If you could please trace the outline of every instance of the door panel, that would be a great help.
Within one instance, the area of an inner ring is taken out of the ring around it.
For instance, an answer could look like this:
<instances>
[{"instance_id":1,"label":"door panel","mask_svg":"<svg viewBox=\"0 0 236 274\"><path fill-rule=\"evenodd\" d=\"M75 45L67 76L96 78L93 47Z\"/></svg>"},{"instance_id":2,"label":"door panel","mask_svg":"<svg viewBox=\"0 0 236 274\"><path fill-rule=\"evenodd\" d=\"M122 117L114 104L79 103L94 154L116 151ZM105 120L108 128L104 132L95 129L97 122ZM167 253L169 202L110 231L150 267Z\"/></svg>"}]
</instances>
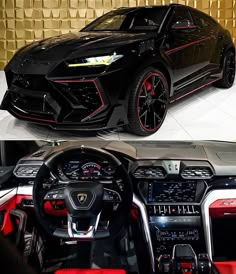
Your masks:
<instances>
[{"instance_id":1,"label":"door panel","mask_svg":"<svg viewBox=\"0 0 236 274\"><path fill-rule=\"evenodd\" d=\"M191 13L194 21L197 26L198 26L199 36L206 39L205 43L202 46L202 52L200 60L203 64L204 66L204 62L206 62L204 67L206 67L206 70L209 69L215 68L218 62L215 54L217 46L217 38L219 30L217 23L212 19L210 17L195 10L191 10ZM217 54L218 56L218 51Z\"/></svg>"},{"instance_id":2,"label":"door panel","mask_svg":"<svg viewBox=\"0 0 236 274\"><path fill-rule=\"evenodd\" d=\"M182 7L178 7L174 9L168 28L168 34L166 38L165 45L164 53L170 64L173 71L174 77L174 92L177 93L181 88L186 86L197 80L208 73L209 71L213 69L214 65L211 61L212 59L212 49L214 49L216 43L216 39L212 25L209 24L207 31L205 25L203 28L201 21L194 20L188 8ZM192 24L198 26L194 29L186 29L177 31L171 29L171 26L179 20L189 20Z\"/></svg>"},{"instance_id":3,"label":"door panel","mask_svg":"<svg viewBox=\"0 0 236 274\"><path fill-rule=\"evenodd\" d=\"M167 39L166 43L167 47L165 53L171 64L175 78L175 82L178 82L185 78L194 74L203 66L201 63L201 53L202 55L201 47L206 41L203 37L203 39L196 35L196 31L191 30L191 31L172 32Z\"/></svg>"},{"instance_id":4,"label":"door panel","mask_svg":"<svg viewBox=\"0 0 236 274\"><path fill-rule=\"evenodd\" d=\"M167 26L167 34L166 39L164 44L165 46L164 50L164 54L168 60L171 67L173 71L174 79L174 89L178 88L176 85L180 86L187 80L185 79L190 77L199 70L199 66L200 50L199 42L198 29L191 28L187 29L173 30L172 27L175 23L185 20L187 20L193 24L194 24L190 13L188 9L184 7L175 7L170 18L169 22Z\"/></svg>"}]
</instances>

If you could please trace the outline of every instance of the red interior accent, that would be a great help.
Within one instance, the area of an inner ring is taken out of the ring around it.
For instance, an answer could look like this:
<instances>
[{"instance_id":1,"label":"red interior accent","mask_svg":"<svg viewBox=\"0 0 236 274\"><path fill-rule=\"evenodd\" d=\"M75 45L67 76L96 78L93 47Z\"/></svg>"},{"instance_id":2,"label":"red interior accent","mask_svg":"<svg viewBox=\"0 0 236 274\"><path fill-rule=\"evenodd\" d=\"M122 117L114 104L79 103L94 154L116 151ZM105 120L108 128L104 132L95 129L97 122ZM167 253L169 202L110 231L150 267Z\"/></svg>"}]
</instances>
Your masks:
<instances>
[{"instance_id":1,"label":"red interior accent","mask_svg":"<svg viewBox=\"0 0 236 274\"><path fill-rule=\"evenodd\" d=\"M126 272L125 270L117 269L61 269L56 271L55 274L126 274Z\"/></svg>"},{"instance_id":2,"label":"red interior accent","mask_svg":"<svg viewBox=\"0 0 236 274\"><path fill-rule=\"evenodd\" d=\"M180 264L182 269L182 273L185 274L192 274L192 263L190 262L181 262Z\"/></svg>"},{"instance_id":3,"label":"red interior accent","mask_svg":"<svg viewBox=\"0 0 236 274\"><path fill-rule=\"evenodd\" d=\"M32 199L32 195L25 195L17 194L0 206L0 211L4 211L4 217L3 224L0 230L5 235L6 235L12 232L13 228L10 217L10 213L9 215L11 209L16 209L17 206L21 206L22 199ZM56 205L60 205L64 204L64 203L63 199L58 201L47 201L44 203L44 207L45 213L56 216L66 216L67 214L67 210L65 209L56 209L53 207L53 203L56 203Z\"/></svg>"},{"instance_id":4,"label":"red interior accent","mask_svg":"<svg viewBox=\"0 0 236 274\"><path fill-rule=\"evenodd\" d=\"M230 261L232 262L214 262L214 264L216 268L220 274L236 274L236 262L234 261Z\"/></svg>"},{"instance_id":5,"label":"red interior accent","mask_svg":"<svg viewBox=\"0 0 236 274\"><path fill-rule=\"evenodd\" d=\"M60 201L46 201L44 204L44 210L46 214L57 216L66 216L67 214L67 210L65 209L55 209L53 206L53 204L60 205L64 204L64 201L62 200L58 200ZM21 206L22 200L25 199L32 199L32 195L16 195L16 204L17 206Z\"/></svg>"},{"instance_id":6,"label":"red interior accent","mask_svg":"<svg viewBox=\"0 0 236 274\"><path fill-rule=\"evenodd\" d=\"M56 209L52 206L55 205L63 205L65 204L64 200L59 200L57 201L46 201L44 204L44 212L47 214L57 216L67 216L67 212L68 213L66 208L62 209Z\"/></svg>"},{"instance_id":7,"label":"red interior accent","mask_svg":"<svg viewBox=\"0 0 236 274\"><path fill-rule=\"evenodd\" d=\"M17 194L16 197L16 205L20 205L23 199L32 199L32 195L25 195Z\"/></svg>"},{"instance_id":8,"label":"red interior accent","mask_svg":"<svg viewBox=\"0 0 236 274\"><path fill-rule=\"evenodd\" d=\"M132 207L130 211L130 217L133 221L137 222L139 219L139 212L137 206L134 204L132 204Z\"/></svg>"},{"instance_id":9,"label":"red interior accent","mask_svg":"<svg viewBox=\"0 0 236 274\"><path fill-rule=\"evenodd\" d=\"M236 199L219 199L212 203L209 207L209 212L210 216L215 218L228 217L236 217Z\"/></svg>"},{"instance_id":10,"label":"red interior accent","mask_svg":"<svg viewBox=\"0 0 236 274\"><path fill-rule=\"evenodd\" d=\"M180 264L182 268L190 268L191 269L192 268L192 264L189 262L181 262Z\"/></svg>"},{"instance_id":11,"label":"red interior accent","mask_svg":"<svg viewBox=\"0 0 236 274\"><path fill-rule=\"evenodd\" d=\"M10 210L16 208L16 200L14 195L13 197L6 202L0 206L0 211L4 211L5 212L4 215L3 226L2 224L1 230L4 235L6 235L12 232L13 230L13 228L10 217Z\"/></svg>"}]
</instances>

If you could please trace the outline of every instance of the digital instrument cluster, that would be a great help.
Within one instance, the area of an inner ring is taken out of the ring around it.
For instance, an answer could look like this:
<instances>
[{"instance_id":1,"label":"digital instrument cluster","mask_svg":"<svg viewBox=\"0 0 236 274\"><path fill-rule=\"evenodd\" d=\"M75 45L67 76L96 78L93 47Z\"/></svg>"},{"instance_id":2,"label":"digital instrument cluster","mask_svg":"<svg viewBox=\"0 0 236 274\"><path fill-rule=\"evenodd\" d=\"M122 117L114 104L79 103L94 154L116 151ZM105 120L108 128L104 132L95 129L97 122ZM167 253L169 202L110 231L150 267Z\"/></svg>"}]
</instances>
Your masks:
<instances>
[{"instance_id":1,"label":"digital instrument cluster","mask_svg":"<svg viewBox=\"0 0 236 274\"><path fill-rule=\"evenodd\" d=\"M107 180L112 179L115 172L115 168L107 161L106 160L94 159L84 158L86 159L80 159L74 158L64 161L65 162L59 164L57 167L58 176L63 180L76 180L97 179L103 179Z\"/></svg>"}]
</instances>

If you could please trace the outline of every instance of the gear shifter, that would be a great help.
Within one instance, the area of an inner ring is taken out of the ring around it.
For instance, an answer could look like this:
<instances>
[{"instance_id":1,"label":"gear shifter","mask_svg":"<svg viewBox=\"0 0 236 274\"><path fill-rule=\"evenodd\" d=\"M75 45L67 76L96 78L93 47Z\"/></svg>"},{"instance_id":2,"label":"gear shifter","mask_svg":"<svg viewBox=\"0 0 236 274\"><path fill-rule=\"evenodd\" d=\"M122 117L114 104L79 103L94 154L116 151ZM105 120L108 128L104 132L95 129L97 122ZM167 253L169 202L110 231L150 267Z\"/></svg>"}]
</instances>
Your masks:
<instances>
[{"instance_id":1,"label":"gear shifter","mask_svg":"<svg viewBox=\"0 0 236 274\"><path fill-rule=\"evenodd\" d=\"M172 261L173 263L173 273L178 274L196 274L197 268L197 257L191 245L187 244L178 244L174 246L173 251Z\"/></svg>"}]
</instances>

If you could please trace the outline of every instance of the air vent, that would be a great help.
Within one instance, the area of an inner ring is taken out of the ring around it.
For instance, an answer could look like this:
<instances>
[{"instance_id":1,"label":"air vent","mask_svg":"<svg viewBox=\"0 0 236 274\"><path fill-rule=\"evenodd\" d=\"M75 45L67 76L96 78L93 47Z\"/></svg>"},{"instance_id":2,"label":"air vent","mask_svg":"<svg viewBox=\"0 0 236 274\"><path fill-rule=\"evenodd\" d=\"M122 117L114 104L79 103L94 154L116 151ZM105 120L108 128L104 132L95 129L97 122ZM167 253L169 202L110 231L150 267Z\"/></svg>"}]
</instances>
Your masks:
<instances>
[{"instance_id":1,"label":"air vent","mask_svg":"<svg viewBox=\"0 0 236 274\"><path fill-rule=\"evenodd\" d=\"M31 157L35 157L33 158L37 157L41 157L45 152L45 150L40 150L36 152L31 155Z\"/></svg>"},{"instance_id":2,"label":"air vent","mask_svg":"<svg viewBox=\"0 0 236 274\"><path fill-rule=\"evenodd\" d=\"M14 175L18 178L35 178L40 168L40 166L38 165L19 165L15 168L14 173Z\"/></svg>"},{"instance_id":3,"label":"air vent","mask_svg":"<svg viewBox=\"0 0 236 274\"><path fill-rule=\"evenodd\" d=\"M134 175L135 178L165 178L166 176L166 172L164 168L162 167L140 167L136 169L133 175Z\"/></svg>"},{"instance_id":4,"label":"air vent","mask_svg":"<svg viewBox=\"0 0 236 274\"><path fill-rule=\"evenodd\" d=\"M213 174L212 170L208 167L187 167L183 169L185 170L180 171L182 172L181 173L182 178L187 179L194 179L199 178L204 179L208 179L212 178Z\"/></svg>"}]
</instances>

